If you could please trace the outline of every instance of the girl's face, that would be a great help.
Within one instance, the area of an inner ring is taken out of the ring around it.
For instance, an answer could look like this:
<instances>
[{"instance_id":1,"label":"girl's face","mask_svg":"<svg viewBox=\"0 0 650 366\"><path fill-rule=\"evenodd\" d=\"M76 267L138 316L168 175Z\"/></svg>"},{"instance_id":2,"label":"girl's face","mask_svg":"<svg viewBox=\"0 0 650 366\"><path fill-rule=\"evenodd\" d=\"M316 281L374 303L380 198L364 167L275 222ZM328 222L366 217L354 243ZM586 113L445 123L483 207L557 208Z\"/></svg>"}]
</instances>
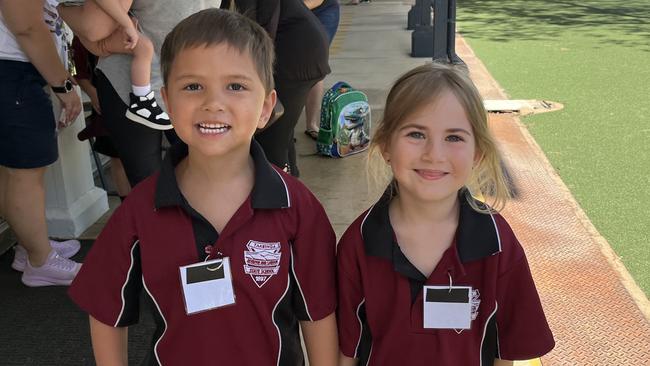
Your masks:
<instances>
[{"instance_id":1,"label":"girl's face","mask_svg":"<svg viewBox=\"0 0 650 366\"><path fill-rule=\"evenodd\" d=\"M383 156L391 168L399 187L400 195L408 195L422 202L440 202L456 198L458 190L465 185L471 174L474 163L479 160L472 127L460 102L452 92L447 90L442 92L437 99L422 106L404 119L392 135L388 146L383 149Z\"/></svg>"}]
</instances>

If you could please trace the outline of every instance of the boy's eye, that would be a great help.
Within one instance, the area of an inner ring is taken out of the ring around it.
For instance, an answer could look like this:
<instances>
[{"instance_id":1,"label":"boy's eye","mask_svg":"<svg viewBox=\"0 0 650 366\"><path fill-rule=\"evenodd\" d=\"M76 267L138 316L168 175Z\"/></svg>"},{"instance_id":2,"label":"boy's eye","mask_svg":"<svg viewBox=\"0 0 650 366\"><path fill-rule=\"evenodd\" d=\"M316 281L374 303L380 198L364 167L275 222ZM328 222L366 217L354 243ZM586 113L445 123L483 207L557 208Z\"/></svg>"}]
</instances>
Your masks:
<instances>
[{"instance_id":1,"label":"boy's eye","mask_svg":"<svg viewBox=\"0 0 650 366\"><path fill-rule=\"evenodd\" d=\"M232 83L228 85L228 89L230 90L237 91L243 90L245 89L243 85L238 83Z\"/></svg>"},{"instance_id":2,"label":"boy's eye","mask_svg":"<svg viewBox=\"0 0 650 366\"><path fill-rule=\"evenodd\" d=\"M451 136L447 136L446 140L449 141L454 142L458 142L465 141L461 136L455 135L449 135Z\"/></svg>"},{"instance_id":3,"label":"boy's eye","mask_svg":"<svg viewBox=\"0 0 650 366\"><path fill-rule=\"evenodd\" d=\"M407 137L409 137L417 139L424 139L425 137L424 133L417 131L412 131L408 133L407 132Z\"/></svg>"},{"instance_id":4,"label":"boy's eye","mask_svg":"<svg viewBox=\"0 0 650 366\"><path fill-rule=\"evenodd\" d=\"M200 84L194 83L192 83L187 85L182 89L192 91L197 91L202 89L202 87Z\"/></svg>"}]
</instances>

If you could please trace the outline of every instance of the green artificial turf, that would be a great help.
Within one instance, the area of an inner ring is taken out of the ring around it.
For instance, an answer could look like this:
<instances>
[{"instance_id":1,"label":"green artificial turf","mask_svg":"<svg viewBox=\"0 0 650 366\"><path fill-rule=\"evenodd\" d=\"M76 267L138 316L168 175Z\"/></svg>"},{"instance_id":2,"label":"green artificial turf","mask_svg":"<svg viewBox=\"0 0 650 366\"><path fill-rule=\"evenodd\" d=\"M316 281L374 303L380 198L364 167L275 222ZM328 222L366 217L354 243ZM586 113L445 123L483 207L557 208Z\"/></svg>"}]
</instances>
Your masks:
<instances>
[{"instance_id":1,"label":"green artificial turf","mask_svg":"<svg viewBox=\"0 0 650 366\"><path fill-rule=\"evenodd\" d=\"M457 8L459 30L511 99L544 99L563 103L565 108L561 111L522 118L524 122L551 162L600 233L606 238L645 293L650 296L650 1L589 0L573 1L499 0L459 0Z\"/></svg>"}]
</instances>

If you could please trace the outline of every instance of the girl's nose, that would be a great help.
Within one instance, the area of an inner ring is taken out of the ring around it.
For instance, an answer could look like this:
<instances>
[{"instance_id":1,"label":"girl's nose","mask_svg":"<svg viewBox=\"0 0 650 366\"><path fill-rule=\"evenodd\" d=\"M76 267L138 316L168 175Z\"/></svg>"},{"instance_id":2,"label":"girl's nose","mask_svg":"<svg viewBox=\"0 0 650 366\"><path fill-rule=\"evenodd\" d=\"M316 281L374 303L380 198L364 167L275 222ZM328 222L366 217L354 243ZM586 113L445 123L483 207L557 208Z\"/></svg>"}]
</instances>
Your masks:
<instances>
[{"instance_id":1,"label":"girl's nose","mask_svg":"<svg viewBox=\"0 0 650 366\"><path fill-rule=\"evenodd\" d=\"M445 159L445 154L443 143L434 141L433 139L429 139L425 145L424 150L422 154L422 158L427 161L440 161Z\"/></svg>"}]
</instances>

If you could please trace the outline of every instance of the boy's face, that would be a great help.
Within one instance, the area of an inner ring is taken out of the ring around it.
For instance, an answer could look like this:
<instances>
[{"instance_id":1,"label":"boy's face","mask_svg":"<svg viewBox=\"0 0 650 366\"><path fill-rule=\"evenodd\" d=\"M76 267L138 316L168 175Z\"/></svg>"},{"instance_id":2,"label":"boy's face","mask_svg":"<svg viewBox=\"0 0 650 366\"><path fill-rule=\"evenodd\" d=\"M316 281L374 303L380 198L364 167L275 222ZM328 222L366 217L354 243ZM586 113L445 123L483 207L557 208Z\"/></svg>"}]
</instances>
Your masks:
<instances>
[{"instance_id":1,"label":"boy's face","mask_svg":"<svg viewBox=\"0 0 650 366\"><path fill-rule=\"evenodd\" d=\"M248 53L241 53L227 44L223 43L215 46L188 48L181 51L176 57L171 67L166 86L162 88L163 98L176 133L191 149L207 157L227 155L239 149L248 149L252 137L257 128L263 127L268 120L276 101L275 90L267 94L253 62Z\"/></svg>"}]
</instances>

